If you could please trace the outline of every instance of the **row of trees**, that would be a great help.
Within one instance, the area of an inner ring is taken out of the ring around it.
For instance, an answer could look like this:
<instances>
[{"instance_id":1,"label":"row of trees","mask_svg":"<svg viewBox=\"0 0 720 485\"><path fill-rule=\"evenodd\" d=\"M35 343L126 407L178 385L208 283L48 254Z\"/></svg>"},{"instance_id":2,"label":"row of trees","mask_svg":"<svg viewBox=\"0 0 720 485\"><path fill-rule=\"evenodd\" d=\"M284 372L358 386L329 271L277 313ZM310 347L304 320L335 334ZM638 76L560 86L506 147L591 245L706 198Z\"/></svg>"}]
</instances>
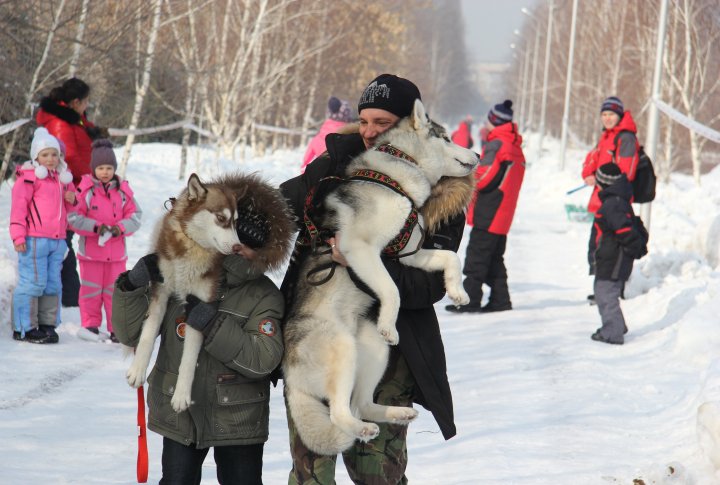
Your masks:
<instances>
[{"instance_id":1,"label":"row of trees","mask_svg":"<svg viewBox=\"0 0 720 485\"><path fill-rule=\"evenodd\" d=\"M0 124L32 116L39 98L70 75L80 77L92 86L90 118L103 126L137 128L188 120L202 128L225 155L232 153L237 146L248 143L260 151L268 146L296 145L305 141L303 136L274 133L252 128L257 125L288 127L307 132L317 127L324 117L327 97L333 95L355 102L365 84L380 72L391 72L413 79L419 85L431 113L441 118L459 116L468 102L479 98L469 80L464 50L459 1L408 0L389 2L381 0L130 0L120 2L109 0L0 0L0 84ZM25 158L32 125L0 138L4 160ZM144 140L181 139L179 131L154 135ZM126 160L135 137L131 135L126 138ZM181 135L185 147L191 140L191 132L187 130Z\"/></svg>"},{"instance_id":2,"label":"row of trees","mask_svg":"<svg viewBox=\"0 0 720 485\"><path fill-rule=\"evenodd\" d=\"M600 103L607 96L618 95L632 112L638 124L641 143L647 123L644 115L651 92L660 2L630 2L619 0L608 0L601 2L579 2L569 117L570 131L586 144L595 143L600 125L598 115ZM694 120L718 130L720 126L720 5L717 0L670 0L663 63L662 100ZM546 131L557 136L561 132L572 8L572 0L549 0L538 4L521 33L521 42L509 75L522 102L527 128L538 129L545 43L547 38L548 15L553 14L547 92ZM677 169L691 169L699 183L700 173L719 160L713 160L706 139L662 116L657 170L664 176Z\"/></svg>"}]
</instances>

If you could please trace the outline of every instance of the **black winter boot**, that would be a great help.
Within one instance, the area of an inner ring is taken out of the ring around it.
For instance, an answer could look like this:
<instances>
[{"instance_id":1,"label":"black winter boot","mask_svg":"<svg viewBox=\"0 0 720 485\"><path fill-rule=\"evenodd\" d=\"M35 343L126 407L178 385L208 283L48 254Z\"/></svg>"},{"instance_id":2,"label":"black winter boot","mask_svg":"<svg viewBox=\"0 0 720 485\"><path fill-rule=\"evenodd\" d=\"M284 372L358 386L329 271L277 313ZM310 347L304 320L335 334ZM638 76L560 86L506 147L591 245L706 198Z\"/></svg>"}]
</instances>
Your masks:
<instances>
[{"instance_id":1,"label":"black winter boot","mask_svg":"<svg viewBox=\"0 0 720 485\"><path fill-rule=\"evenodd\" d=\"M482 311L480 303L475 303L471 302L470 304L464 305L456 306L458 305L448 305L444 308L448 311L452 313L479 313Z\"/></svg>"},{"instance_id":2,"label":"black winter boot","mask_svg":"<svg viewBox=\"0 0 720 485\"><path fill-rule=\"evenodd\" d=\"M45 343L54 344L59 342L59 337L55 329L55 326L49 325L40 325L39 328L46 334L47 338Z\"/></svg>"},{"instance_id":3,"label":"black winter boot","mask_svg":"<svg viewBox=\"0 0 720 485\"><path fill-rule=\"evenodd\" d=\"M512 310L512 304L509 302L502 304L497 304L490 302L488 304L481 308L480 312L485 313L496 312Z\"/></svg>"},{"instance_id":4,"label":"black winter boot","mask_svg":"<svg viewBox=\"0 0 720 485\"><path fill-rule=\"evenodd\" d=\"M13 331L13 337L15 340L28 342L31 343L43 344L47 343L47 336L44 331L36 328L32 328L31 330L25 333L24 337L22 337L20 332Z\"/></svg>"}]
</instances>

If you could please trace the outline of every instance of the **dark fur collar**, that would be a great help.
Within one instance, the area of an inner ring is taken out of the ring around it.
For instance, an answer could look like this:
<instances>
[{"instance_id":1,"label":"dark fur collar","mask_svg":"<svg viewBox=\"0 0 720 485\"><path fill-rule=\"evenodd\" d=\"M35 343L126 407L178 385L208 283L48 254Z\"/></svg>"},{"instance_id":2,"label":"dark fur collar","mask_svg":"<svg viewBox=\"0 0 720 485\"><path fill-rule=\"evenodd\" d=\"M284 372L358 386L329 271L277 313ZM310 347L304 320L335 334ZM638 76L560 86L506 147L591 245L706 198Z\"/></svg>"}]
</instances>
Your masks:
<instances>
[{"instance_id":1,"label":"dark fur collar","mask_svg":"<svg viewBox=\"0 0 720 485\"><path fill-rule=\"evenodd\" d=\"M261 208L267 219L271 222L268 240L264 246L256 250L257 256L253 261L252 267L262 273L267 270L274 271L280 269L285 262L290 253L292 238L295 228L290 211L285 200L280 191L260 177L257 173L247 174L239 172L223 174L214 181L232 191L236 200L247 199L252 201L253 206Z\"/></svg>"},{"instance_id":2,"label":"dark fur collar","mask_svg":"<svg viewBox=\"0 0 720 485\"><path fill-rule=\"evenodd\" d=\"M77 112L70 108L59 104L48 97L43 97L40 102L40 108L44 111L70 124L77 124L81 121L81 117Z\"/></svg>"}]
</instances>

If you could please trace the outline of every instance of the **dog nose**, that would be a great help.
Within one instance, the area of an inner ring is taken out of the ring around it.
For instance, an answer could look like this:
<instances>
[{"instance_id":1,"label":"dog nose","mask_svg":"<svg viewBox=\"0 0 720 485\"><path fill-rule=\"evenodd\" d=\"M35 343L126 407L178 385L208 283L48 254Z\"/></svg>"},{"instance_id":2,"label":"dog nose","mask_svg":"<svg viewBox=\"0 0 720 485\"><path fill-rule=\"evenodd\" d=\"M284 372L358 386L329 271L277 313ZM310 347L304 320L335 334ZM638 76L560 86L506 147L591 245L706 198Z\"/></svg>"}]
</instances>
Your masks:
<instances>
[{"instance_id":1,"label":"dog nose","mask_svg":"<svg viewBox=\"0 0 720 485\"><path fill-rule=\"evenodd\" d=\"M239 244L235 244L232 246L232 250L233 254L238 254L242 251L243 245L238 243Z\"/></svg>"}]
</instances>

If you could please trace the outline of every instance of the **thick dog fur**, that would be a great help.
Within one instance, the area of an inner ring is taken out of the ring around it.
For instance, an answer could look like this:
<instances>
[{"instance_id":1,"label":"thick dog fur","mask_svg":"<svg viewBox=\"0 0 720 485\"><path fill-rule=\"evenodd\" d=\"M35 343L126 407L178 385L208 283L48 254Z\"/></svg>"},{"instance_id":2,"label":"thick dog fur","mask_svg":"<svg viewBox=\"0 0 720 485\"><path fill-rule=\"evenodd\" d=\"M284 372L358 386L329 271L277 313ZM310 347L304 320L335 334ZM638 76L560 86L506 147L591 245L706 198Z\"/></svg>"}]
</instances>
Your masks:
<instances>
[{"instance_id":1,"label":"thick dog fur","mask_svg":"<svg viewBox=\"0 0 720 485\"><path fill-rule=\"evenodd\" d=\"M407 424L417 416L417 411L409 407L384 406L373 403L373 393L386 368L390 345L397 345L399 338L395 325L400 303L399 292L381 261L381 251L400 231L411 209L411 201L381 184L354 181L345 183L329 194L325 200L327 215L321 224L339 232L338 247L357 276L373 291L380 303L377 323L366 316L374 300L354 284L345 268L338 267L330 280L318 287L307 283L308 271L330 261L331 255L311 255L301 269L297 297L285 327L286 352L283 367L289 410L303 443L316 453L333 455L348 449L356 439L368 441L380 433L376 422ZM475 153L452 143L443 129L428 118L421 102L417 100L412 114L382 136L376 145L389 144L413 158L418 164L375 150L368 150L350 163L348 174L358 169L371 169L385 174L398 182L417 208L423 206L442 177L464 177L463 186L479 160ZM401 263L431 271L443 270L448 295L457 304L466 304L469 299L462 286L461 262L453 251L420 249L416 253L400 259ZM403 253L413 252L422 239L421 228L416 227ZM431 223L434 227L452 214L438 215ZM445 191L452 193L451 184L443 184ZM322 278L328 272L322 272L312 277ZM421 215L420 227L427 227ZM462 194L466 197L472 192L465 189Z\"/></svg>"},{"instance_id":2,"label":"thick dog fur","mask_svg":"<svg viewBox=\"0 0 720 485\"><path fill-rule=\"evenodd\" d=\"M203 184L196 175L192 174L185 189L173 204L172 208L160 221L156 228L154 248L159 260L159 267L164 279L163 283L153 285L150 305L132 363L126 374L128 383L133 387L138 387L144 383L155 340L158 335L169 297L174 295L183 301L188 294L193 294L205 302L215 300L223 255L231 254L240 242L235 229L236 217L236 194L224 184L218 183ZM186 324L185 339L176 388L170 403L177 412L185 411L191 403L191 391L197 359L203 342L202 334Z\"/></svg>"}]
</instances>

